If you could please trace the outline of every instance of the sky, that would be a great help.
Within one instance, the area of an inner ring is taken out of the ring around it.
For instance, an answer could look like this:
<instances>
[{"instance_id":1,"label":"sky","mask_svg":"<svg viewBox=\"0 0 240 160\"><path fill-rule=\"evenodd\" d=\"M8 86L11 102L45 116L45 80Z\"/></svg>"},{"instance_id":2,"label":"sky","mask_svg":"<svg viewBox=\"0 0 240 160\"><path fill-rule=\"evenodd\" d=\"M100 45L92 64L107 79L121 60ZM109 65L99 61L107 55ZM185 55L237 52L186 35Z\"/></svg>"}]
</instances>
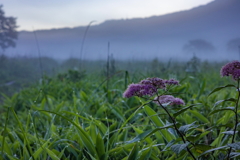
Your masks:
<instances>
[{"instance_id":1,"label":"sky","mask_svg":"<svg viewBox=\"0 0 240 160\"><path fill-rule=\"evenodd\" d=\"M214 0L0 0L0 4L2 4L5 12L5 16L11 16L17 18L18 31L25 30L32 31L34 27L35 30L42 29L61 28L68 27L87 26L89 22L96 21L95 24L103 23L106 20L117 19L121 19L142 18L161 15L189 9L212 2Z\"/></svg>"}]
</instances>

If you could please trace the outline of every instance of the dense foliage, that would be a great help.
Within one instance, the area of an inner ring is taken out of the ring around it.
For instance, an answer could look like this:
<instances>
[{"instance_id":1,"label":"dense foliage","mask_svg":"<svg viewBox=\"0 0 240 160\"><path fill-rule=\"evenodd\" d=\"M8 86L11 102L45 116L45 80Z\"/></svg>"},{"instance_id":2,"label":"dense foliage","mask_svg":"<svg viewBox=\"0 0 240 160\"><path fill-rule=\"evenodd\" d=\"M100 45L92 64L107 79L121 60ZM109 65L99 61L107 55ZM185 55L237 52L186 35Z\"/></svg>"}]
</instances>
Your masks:
<instances>
[{"instance_id":1,"label":"dense foliage","mask_svg":"<svg viewBox=\"0 0 240 160\"><path fill-rule=\"evenodd\" d=\"M66 70L53 76L43 76L41 80L31 86L23 89L11 96L4 96L4 101L1 106L0 144L0 152L3 159L51 159L122 160L169 159L227 159L240 157L239 149L240 145L237 130L238 115L239 85L238 80L234 80L229 77L220 77L220 71L225 62L219 63L201 62L195 57L188 62L160 62L156 59L150 62L144 61L115 62L114 70L110 71L105 62L87 63L83 65L85 70ZM172 79L178 80L179 85L168 87L152 92L143 92L146 94L136 94L132 96L127 96L125 91L130 84L149 84L147 77L160 77L168 85L173 83ZM158 96L171 95L180 99L184 101L185 106L168 103L154 98L154 93ZM126 98L122 97L124 92Z\"/></svg>"},{"instance_id":2,"label":"dense foliage","mask_svg":"<svg viewBox=\"0 0 240 160\"><path fill-rule=\"evenodd\" d=\"M16 22L16 18L12 17L9 17L5 16L5 12L3 10L3 5L0 5L0 47L3 51L9 47L15 47L16 43L15 41L16 41L18 37L17 28L18 27Z\"/></svg>"}]
</instances>

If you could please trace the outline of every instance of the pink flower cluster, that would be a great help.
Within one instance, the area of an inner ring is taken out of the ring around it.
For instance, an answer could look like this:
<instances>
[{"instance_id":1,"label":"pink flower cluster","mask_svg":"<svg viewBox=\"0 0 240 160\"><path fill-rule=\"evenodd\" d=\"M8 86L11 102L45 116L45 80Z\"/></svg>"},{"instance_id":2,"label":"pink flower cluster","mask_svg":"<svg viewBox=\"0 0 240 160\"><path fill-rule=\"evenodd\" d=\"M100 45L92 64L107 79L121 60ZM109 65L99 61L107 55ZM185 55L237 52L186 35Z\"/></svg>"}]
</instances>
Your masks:
<instances>
[{"instance_id":1,"label":"pink flower cluster","mask_svg":"<svg viewBox=\"0 0 240 160\"><path fill-rule=\"evenodd\" d=\"M163 96L159 96L154 99L154 102L159 105L167 104L168 105L185 105L184 101L182 99L173 97L172 95L161 95Z\"/></svg>"},{"instance_id":2,"label":"pink flower cluster","mask_svg":"<svg viewBox=\"0 0 240 160\"><path fill-rule=\"evenodd\" d=\"M130 84L126 90L123 94L123 97L128 98L133 97L131 96L136 96L140 97L145 96L152 96L157 93L158 89L166 89L166 86L169 85L179 85L179 81L173 79L167 80L162 80L164 79L153 77L155 78L148 78L143 80L136 84Z\"/></svg>"},{"instance_id":3,"label":"pink flower cluster","mask_svg":"<svg viewBox=\"0 0 240 160\"><path fill-rule=\"evenodd\" d=\"M231 77L235 80L239 80L240 76L240 62L238 61L235 61L228 63L222 67L220 72L221 76L233 76Z\"/></svg>"},{"instance_id":4,"label":"pink flower cluster","mask_svg":"<svg viewBox=\"0 0 240 160\"><path fill-rule=\"evenodd\" d=\"M123 94L123 97L128 98L133 97L131 96L136 96L141 97L145 95L153 96L157 91L157 89L153 86L148 84L142 85L144 84L130 84L127 89Z\"/></svg>"}]
</instances>

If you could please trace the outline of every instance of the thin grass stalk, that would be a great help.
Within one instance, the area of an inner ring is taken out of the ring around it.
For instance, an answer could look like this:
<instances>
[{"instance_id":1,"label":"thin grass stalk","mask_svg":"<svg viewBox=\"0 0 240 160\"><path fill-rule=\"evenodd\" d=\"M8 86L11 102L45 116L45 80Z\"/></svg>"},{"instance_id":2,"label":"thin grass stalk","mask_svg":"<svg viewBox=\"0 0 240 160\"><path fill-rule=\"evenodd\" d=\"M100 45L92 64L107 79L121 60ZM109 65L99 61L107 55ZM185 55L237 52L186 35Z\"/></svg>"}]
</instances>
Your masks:
<instances>
[{"instance_id":1,"label":"thin grass stalk","mask_svg":"<svg viewBox=\"0 0 240 160\"><path fill-rule=\"evenodd\" d=\"M124 87L127 88L129 75L128 71L125 71L125 82Z\"/></svg>"},{"instance_id":2,"label":"thin grass stalk","mask_svg":"<svg viewBox=\"0 0 240 160\"><path fill-rule=\"evenodd\" d=\"M239 61L240 59L240 45L238 46L239 56Z\"/></svg>"},{"instance_id":3,"label":"thin grass stalk","mask_svg":"<svg viewBox=\"0 0 240 160\"><path fill-rule=\"evenodd\" d=\"M107 92L109 88L109 77L108 79L109 75L110 59L109 55L110 47L110 42L108 42L108 51L107 55L108 53L107 58L107 67L106 65L107 69L107 74L106 72L107 76L106 74L107 80Z\"/></svg>"},{"instance_id":4,"label":"thin grass stalk","mask_svg":"<svg viewBox=\"0 0 240 160\"><path fill-rule=\"evenodd\" d=\"M109 145L110 135L110 127L109 122L107 116L106 116L108 128L107 131L108 132L107 135L107 139L106 148L105 152L106 154L104 158L104 160L108 157L109 153L109 147L108 143Z\"/></svg>"},{"instance_id":5,"label":"thin grass stalk","mask_svg":"<svg viewBox=\"0 0 240 160\"><path fill-rule=\"evenodd\" d=\"M82 59L83 55L83 50L84 44L86 37L88 31L92 23L96 22L95 21L91 21L88 25L84 33L83 39L81 44L80 55L80 71L82 68L82 61L83 57Z\"/></svg>"},{"instance_id":6,"label":"thin grass stalk","mask_svg":"<svg viewBox=\"0 0 240 160\"><path fill-rule=\"evenodd\" d=\"M122 73L124 71L119 71L115 73L116 74L111 75L103 80L98 86L98 88L97 86L93 93L96 93L102 85L106 82L111 78L118 74Z\"/></svg>"},{"instance_id":7,"label":"thin grass stalk","mask_svg":"<svg viewBox=\"0 0 240 160\"><path fill-rule=\"evenodd\" d=\"M38 40L37 35L34 29L33 30L34 36L36 43L38 52L39 66L40 64L41 77L43 80L43 67L42 62L40 49Z\"/></svg>"},{"instance_id":8,"label":"thin grass stalk","mask_svg":"<svg viewBox=\"0 0 240 160\"><path fill-rule=\"evenodd\" d=\"M238 110L238 106L240 97L240 87L239 89L240 85L240 79L238 79L237 84L238 82L237 86L238 96L237 94L237 99L235 107L235 112L234 110L235 116L235 124L234 128L233 135L231 143L234 143L235 142L235 138L238 124L238 112L237 114ZM232 150L232 146L231 148L230 146L228 154L227 159L230 160L230 155Z\"/></svg>"}]
</instances>

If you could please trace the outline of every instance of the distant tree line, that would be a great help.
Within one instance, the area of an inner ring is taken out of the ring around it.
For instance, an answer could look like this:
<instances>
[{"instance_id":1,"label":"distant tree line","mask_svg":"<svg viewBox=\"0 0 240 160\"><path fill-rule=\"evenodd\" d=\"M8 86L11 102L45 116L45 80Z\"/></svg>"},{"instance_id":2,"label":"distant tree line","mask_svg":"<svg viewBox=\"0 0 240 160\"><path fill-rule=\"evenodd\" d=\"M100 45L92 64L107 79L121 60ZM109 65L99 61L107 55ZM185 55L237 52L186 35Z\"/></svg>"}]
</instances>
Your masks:
<instances>
[{"instance_id":1,"label":"distant tree line","mask_svg":"<svg viewBox=\"0 0 240 160\"><path fill-rule=\"evenodd\" d=\"M197 52L206 53L213 52L217 49L216 48L212 43L202 39L195 39L193 40L189 40L183 47L183 51L187 52L188 53L193 53ZM227 51L232 52L240 51L240 38L236 38L229 40L226 45L227 49Z\"/></svg>"},{"instance_id":2,"label":"distant tree line","mask_svg":"<svg viewBox=\"0 0 240 160\"><path fill-rule=\"evenodd\" d=\"M16 43L16 41L15 41L18 37L17 29L16 18L12 17L7 17L5 16L5 12L3 10L3 5L0 5L0 47L4 53L5 49L6 49L10 47L15 47Z\"/></svg>"}]
</instances>

